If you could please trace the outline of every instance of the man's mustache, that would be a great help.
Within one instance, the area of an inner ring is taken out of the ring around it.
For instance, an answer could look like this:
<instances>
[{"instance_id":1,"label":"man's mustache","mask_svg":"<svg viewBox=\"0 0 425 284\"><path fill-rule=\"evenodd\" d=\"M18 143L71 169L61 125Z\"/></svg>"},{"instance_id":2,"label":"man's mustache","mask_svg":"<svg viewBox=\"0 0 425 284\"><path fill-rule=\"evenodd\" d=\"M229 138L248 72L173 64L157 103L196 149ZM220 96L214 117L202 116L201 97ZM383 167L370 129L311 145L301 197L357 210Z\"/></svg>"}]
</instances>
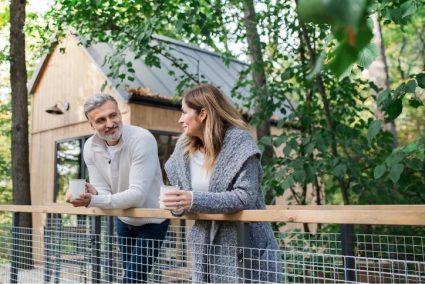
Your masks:
<instances>
[{"instance_id":1,"label":"man's mustache","mask_svg":"<svg viewBox=\"0 0 425 284\"><path fill-rule=\"evenodd\" d=\"M117 125L115 125L111 127L107 127L105 130L106 131L113 130L111 129L119 128L119 127L118 123Z\"/></svg>"}]
</instances>

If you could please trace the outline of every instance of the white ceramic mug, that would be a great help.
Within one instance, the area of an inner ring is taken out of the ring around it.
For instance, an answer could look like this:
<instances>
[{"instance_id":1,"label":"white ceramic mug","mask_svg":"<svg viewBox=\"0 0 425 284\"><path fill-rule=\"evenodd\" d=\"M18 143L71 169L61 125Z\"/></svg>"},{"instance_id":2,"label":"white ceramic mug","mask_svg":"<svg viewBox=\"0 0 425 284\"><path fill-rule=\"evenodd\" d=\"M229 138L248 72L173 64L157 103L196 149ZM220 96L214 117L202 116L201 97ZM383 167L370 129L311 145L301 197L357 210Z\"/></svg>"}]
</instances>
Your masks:
<instances>
[{"instance_id":1,"label":"white ceramic mug","mask_svg":"<svg viewBox=\"0 0 425 284\"><path fill-rule=\"evenodd\" d=\"M159 208L166 209L176 209L173 207L167 207L163 204L162 200L165 196L163 195L167 192L174 192L172 191L180 190L180 188L176 186L172 186L162 185L160 188L159 204Z\"/></svg>"},{"instance_id":2,"label":"white ceramic mug","mask_svg":"<svg viewBox=\"0 0 425 284\"><path fill-rule=\"evenodd\" d=\"M70 179L69 182L68 193L70 194L72 199L78 198L81 194L85 193L85 186L86 182L85 179Z\"/></svg>"}]
</instances>

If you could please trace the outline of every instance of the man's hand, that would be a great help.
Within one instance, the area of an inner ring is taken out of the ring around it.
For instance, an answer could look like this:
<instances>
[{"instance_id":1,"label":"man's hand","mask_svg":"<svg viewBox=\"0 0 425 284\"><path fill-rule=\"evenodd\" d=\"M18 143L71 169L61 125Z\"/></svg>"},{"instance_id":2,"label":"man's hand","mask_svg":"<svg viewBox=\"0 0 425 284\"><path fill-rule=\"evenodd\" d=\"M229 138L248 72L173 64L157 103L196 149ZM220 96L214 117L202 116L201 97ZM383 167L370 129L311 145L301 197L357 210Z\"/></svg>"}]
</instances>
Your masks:
<instances>
[{"instance_id":1,"label":"man's hand","mask_svg":"<svg viewBox=\"0 0 425 284\"><path fill-rule=\"evenodd\" d=\"M71 198L71 196L67 195L66 201L69 203L70 203L75 207L83 207L81 206L87 207L90 203L92 194L90 193L85 193L83 194L82 194L78 197L74 199Z\"/></svg>"},{"instance_id":2,"label":"man's hand","mask_svg":"<svg viewBox=\"0 0 425 284\"><path fill-rule=\"evenodd\" d=\"M85 183L85 193L82 194L78 197L73 199L71 195L67 193L65 198L66 202L70 203L75 207L82 207L82 206L86 207L90 204L92 195L97 195L97 191L94 186L89 183Z\"/></svg>"},{"instance_id":3,"label":"man's hand","mask_svg":"<svg viewBox=\"0 0 425 284\"><path fill-rule=\"evenodd\" d=\"M97 195L98 194L97 191L94 186L89 183L86 183L86 193L89 193L93 195Z\"/></svg>"}]
</instances>

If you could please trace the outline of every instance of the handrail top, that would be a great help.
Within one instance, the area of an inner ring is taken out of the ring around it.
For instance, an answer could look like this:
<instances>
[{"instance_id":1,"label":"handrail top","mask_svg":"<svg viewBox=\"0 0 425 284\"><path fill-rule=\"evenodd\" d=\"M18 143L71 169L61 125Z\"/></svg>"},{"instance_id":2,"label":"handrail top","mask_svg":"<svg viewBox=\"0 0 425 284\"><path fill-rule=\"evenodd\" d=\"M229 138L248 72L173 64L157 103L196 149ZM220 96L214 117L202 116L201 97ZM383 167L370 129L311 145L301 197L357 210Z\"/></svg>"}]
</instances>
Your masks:
<instances>
[{"instance_id":1,"label":"handrail top","mask_svg":"<svg viewBox=\"0 0 425 284\"><path fill-rule=\"evenodd\" d=\"M175 217L168 210L158 209L133 208L124 210L120 209L108 209L73 207L68 204L55 204L46 205L22 205L0 204L0 211L12 212L66 214L100 216L116 216L171 219L204 220L229 221L262 222L310 223L335 224L360 224L383 225L406 225L425 226L425 205L311 205L283 205L269 206L264 210L243 210L235 213L227 214L187 214L181 217Z\"/></svg>"}]
</instances>

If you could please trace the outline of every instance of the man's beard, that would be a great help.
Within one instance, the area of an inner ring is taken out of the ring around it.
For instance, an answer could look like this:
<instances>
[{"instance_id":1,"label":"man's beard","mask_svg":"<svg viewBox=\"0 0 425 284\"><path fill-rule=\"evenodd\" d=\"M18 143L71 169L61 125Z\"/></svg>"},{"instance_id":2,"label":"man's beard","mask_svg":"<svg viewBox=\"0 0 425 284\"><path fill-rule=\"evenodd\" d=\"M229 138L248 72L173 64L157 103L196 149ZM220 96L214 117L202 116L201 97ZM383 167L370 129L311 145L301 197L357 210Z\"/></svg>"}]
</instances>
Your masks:
<instances>
[{"instance_id":1,"label":"man's beard","mask_svg":"<svg viewBox=\"0 0 425 284\"><path fill-rule=\"evenodd\" d=\"M114 142L119 140L122 134L122 125L121 123L116 126L118 129L115 133L110 135L106 134L104 134L102 135L101 133L97 132L97 135L102 139L108 142Z\"/></svg>"}]
</instances>

